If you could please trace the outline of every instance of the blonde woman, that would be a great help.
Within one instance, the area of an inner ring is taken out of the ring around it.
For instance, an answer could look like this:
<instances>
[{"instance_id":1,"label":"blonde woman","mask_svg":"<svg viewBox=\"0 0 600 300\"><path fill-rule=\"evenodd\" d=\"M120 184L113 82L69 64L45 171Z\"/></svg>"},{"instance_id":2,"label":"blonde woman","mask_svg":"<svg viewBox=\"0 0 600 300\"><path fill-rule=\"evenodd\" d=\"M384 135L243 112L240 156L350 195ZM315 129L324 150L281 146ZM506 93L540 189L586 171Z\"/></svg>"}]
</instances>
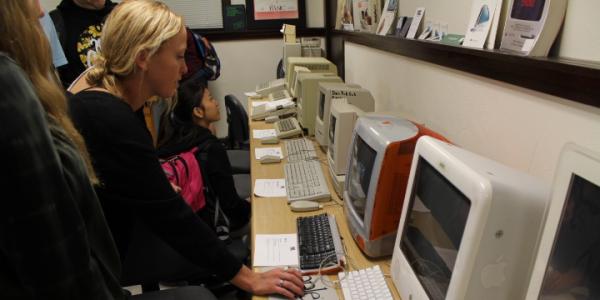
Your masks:
<instances>
[{"instance_id":1,"label":"blonde woman","mask_svg":"<svg viewBox=\"0 0 600 300\"><path fill-rule=\"evenodd\" d=\"M169 98L175 94L178 82L187 71L184 59L186 47L186 33L182 19L162 3L150 0L122 1L108 17L103 30L102 47L95 66L73 86L71 92L75 94L70 103L70 110L77 127L83 134L102 185L97 191L122 258L126 257L131 240L132 224L134 219L142 220L148 228L178 252L196 265L210 270L242 289L257 295L280 294L290 299L303 294L303 284L300 273L296 270L277 269L263 273L255 273L234 258L206 224L199 219L170 185L162 170L149 133L138 113L146 100L154 96Z\"/></svg>"}]
</instances>

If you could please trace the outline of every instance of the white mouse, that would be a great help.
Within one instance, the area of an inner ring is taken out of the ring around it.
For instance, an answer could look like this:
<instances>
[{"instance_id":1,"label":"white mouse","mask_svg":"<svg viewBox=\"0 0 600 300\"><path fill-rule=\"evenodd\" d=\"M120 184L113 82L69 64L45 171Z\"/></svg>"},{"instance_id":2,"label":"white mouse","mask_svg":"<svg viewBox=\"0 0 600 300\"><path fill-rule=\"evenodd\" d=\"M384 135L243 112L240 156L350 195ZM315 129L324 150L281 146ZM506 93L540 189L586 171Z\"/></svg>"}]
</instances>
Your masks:
<instances>
[{"instance_id":1,"label":"white mouse","mask_svg":"<svg viewBox=\"0 0 600 300\"><path fill-rule=\"evenodd\" d=\"M261 144L275 144L279 143L279 139L275 136L269 136L271 137L266 137L259 140L261 140Z\"/></svg>"},{"instance_id":2,"label":"white mouse","mask_svg":"<svg viewBox=\"0 0 600 300\"><path fill-rule=\"evenodd\" d=\"M279 156L273 155L265 155L261 157L260 156L259 162L262 164L274 163L278 163L281 162L281 158Z\"/></svg>"},{"instance_id":3,"label":"white mouse","mask_svg":"<svg viewBox=\"0 0 600 300\"><path fill-rule=\"evenodd\" d=\"M300 200L298 201L294 201L290 203L290 207L292 211L297 212L301 212L314 211L322 208L322 205L318 204L317 202L304 200Z\"/></svg>"}]
</instances>

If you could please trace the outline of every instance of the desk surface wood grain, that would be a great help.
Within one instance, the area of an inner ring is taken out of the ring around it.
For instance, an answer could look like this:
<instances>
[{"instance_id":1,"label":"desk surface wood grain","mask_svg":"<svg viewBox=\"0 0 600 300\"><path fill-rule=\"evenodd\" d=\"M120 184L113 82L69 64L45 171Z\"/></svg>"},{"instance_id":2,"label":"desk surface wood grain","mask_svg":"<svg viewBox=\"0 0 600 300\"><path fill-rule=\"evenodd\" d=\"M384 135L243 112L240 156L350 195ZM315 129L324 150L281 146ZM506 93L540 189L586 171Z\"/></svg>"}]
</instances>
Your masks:
<instances>
[{"instance_id":1,"label":"desk surface wood grain","mask_svg":"<svg viewBox=\"0 0 600 300\"><path fill-rule=\"evenodd\" d=\"M333 187L326 160L326 155L320 148L315 140L311 138L314 144L322 164L323 172L328 183L328 187L334 200L323 202L324 208L317 211L300 213L291 211L287 203L287 197L275 198L262 198L252 195L252 214L251 225L252 245L255 245L255 234L275 234L296 233L296 217L301 216L306 216L319 214L326 212L335 216L350 265L350 270L366 268L378 264L386 277L387 284L395 299L400 299L390 277L390 257L382 259L370 259L363 254L352 238L344 213L344 208L338 204L344 203L337 195ZM254 148L269 147L281 147L285 158L286 153L283 141L276 145L262 145L259 140L252 138L252 129L274 129L274 124L268 124L263 121L250 121L250 146L252 191L256 179L280 179L285 177L283 167L286 160L276 164L260 164L254 157ZM247 105L251 116L252 107L250 98ZM343 299L342 292L338 290L339 300ZM267 299L256 296L252 299ZM252 255L254 255L254 247L252 247Z\"/></svg>"}]
</instances>

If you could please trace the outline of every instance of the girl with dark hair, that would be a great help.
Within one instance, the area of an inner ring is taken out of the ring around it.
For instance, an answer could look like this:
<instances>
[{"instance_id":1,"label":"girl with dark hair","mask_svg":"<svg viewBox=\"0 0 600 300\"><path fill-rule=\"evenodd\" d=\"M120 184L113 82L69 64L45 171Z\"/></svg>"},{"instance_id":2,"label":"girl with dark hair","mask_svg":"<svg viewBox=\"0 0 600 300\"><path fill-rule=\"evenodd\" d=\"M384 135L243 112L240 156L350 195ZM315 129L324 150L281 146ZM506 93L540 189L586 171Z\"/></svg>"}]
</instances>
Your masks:
<instances>
[{"instance_id":1,"label":"girl with dark hair","mask_svg":"<svg viewBox=\"0 0 600 300\"><path fill-rule=\"evenodd\" d=\"M239 197L234 185L231 167L225 148L209 128L211 124L220 120L219 103L213 98L208 89L205 81L199 80L188 80L179 87L176 102L163 114L159 131L158 144L158 153L160 158L167 158L201 145L207 146L207 158L203 176L208 181L219 199L225 215L229 218L231 231L235 231L242 228L248 223L250 215L250 203ZM197 161L203 149L196 153ZM209 216L204 216L200 210L200 216L206 220Z\"/></svg>"}]
</instances>

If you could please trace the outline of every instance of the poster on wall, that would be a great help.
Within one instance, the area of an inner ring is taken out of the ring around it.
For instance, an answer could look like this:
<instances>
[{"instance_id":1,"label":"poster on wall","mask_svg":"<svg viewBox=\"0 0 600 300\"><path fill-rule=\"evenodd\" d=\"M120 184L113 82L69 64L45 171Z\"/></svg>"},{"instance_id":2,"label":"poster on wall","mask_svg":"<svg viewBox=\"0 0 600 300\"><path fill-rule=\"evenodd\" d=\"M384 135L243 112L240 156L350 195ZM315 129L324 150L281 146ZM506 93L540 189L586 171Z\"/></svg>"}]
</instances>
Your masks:
<instances>
[{"instance_id":1,"label":"poster on wall","mask_svg":"<svg viewBox=\"0 0 600 300\"><path fill-rule=\"evenodd\" d=\"M246 5L247 27L249 29L259 29L278 30L285 24L295 25L297 28L301 29L305 28L306 20L305 6L306 6L305 0L249 0Z\"/></svg>"},{"instance_id":2,"label":"poster on wall","mask_svg":"<svg viewBox=\"0 0 600 300\"><path fill-rule=\"evenodd\" d=\"M254 20L267 20L290 19L298 19L299 17L298 0L254 0Z\"/></svg>"}]
</instances>

